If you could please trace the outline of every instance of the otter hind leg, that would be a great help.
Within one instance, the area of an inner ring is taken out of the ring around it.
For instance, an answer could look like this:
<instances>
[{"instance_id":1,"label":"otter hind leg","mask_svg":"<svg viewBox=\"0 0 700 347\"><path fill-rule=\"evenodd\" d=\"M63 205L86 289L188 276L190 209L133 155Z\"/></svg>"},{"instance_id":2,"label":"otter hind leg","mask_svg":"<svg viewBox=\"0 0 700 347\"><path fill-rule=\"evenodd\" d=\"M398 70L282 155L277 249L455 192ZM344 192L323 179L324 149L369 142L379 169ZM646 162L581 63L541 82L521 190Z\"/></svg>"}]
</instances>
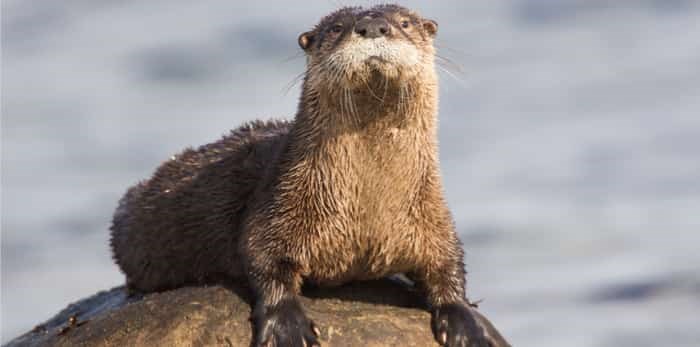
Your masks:
<instances>
[{"instance_id":1,"label":"otter hind leg","mask_svg":"<svg viewBox=\"0 0 700 347\"><path fill-rule=\"evenodd\" d=\"M238 253L237 241L241 222L252 194L265 172L265 168L273 162L283 145L289 129L289 123L282 121L255 121L243 125L217 141L195 148L187 149L161 164L150 178L130 188L121 200L113 218L111 229L111 246L115 261L126 276L130 288L143 292L158 291L175 288L185 285L218 282L221 273L232 278L242 278L244 272Z\"/></svg>"},{"instance_id":2,"label":"otter hind leg","mask_svg":"<svg viewBox=\"0 0 700 347\"><path fill-rule=\"evenodd\" d=\"M144 181L137 184L128 189L127 193L120 199L118 207L115 211L110 229L110 244L114 260L126 277L127 292L131 294L158 291L171 287L167 272L165 269L155 267L158 257L162 256L154 245L153 235L146 230L142 230L143 218L140 212L145 204L144 200L149 188L148 182Z\"/></svg>"}]
</instances>

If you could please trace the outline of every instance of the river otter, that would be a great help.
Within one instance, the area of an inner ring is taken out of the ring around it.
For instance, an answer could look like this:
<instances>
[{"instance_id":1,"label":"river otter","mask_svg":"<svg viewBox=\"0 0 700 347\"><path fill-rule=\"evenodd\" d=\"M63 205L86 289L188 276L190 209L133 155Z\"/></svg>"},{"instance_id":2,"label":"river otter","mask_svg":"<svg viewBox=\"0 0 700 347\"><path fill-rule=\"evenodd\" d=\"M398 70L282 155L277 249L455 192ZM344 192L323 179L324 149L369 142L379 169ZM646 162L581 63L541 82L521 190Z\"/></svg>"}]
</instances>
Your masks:
<instances>
[{"instance_id":1,"label":"river otter","mask_svg":"<svg viewBox=\"0 0 700 347\"><path fill-rule=\"evenodd\" d=\"M488 346L493 341L476 322L465 295L465 274L462 248L442 191L437 152L437 79L435 70L433 40L438 28L437 23L399 5L381 5L366 9L359 7L342 8L326 16L311 31L299 35L298 41L308 60L297 114L293 121L256 121L244 125L215 143L182 152L160 166L151 179L132 187L121 200L113 219L111 243L115 260L126 275L128 288L138 291L159 291L194 283L207 283L223 277L245 281L257 296L253 313L256 345L295 346L318 345L317 329L305 314L297 298L302 281L328 285L405 273L423 288L432 312L432 327L437 340L445 346Z\"/></svg>"}]
</instances>

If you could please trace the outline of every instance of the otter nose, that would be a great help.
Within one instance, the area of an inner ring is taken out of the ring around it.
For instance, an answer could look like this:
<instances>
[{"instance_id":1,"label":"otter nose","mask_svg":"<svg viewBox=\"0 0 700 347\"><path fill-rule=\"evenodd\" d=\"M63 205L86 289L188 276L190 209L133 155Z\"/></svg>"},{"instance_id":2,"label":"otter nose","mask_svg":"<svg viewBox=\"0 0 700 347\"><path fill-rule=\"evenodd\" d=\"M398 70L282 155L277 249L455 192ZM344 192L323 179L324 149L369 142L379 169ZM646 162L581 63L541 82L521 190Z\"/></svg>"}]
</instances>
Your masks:
<instances>
[{"instance_id":1,"label":"otter nose","mask_svg":"<svg viewBox=\"0 0 700 347\"><path fill-rule=\"evenodd\" d=\"M366 18L362 19L356 23L355 28L355 32L363 37L372 39L384 36L387 36L390 32L390 26L387 20L381 17L379 18Z\"/></svg>"}]
</instances>

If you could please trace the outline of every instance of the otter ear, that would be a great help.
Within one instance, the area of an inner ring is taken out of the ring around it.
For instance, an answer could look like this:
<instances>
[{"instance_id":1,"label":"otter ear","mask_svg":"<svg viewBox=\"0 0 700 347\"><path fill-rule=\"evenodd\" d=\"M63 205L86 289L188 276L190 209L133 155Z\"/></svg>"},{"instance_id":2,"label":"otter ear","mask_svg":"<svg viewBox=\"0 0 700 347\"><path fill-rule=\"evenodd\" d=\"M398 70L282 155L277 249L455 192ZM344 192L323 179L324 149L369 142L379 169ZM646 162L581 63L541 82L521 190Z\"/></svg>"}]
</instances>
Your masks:
<instances>
[{"instance_id":1,"label":"otter ear","mask_svg":"<svg viewBox=\"0 0 700 347\"><path fill-rule=\"evenodd\" d=\"M422 23L424 30L432 37L434 37L437 33L438 29L438 25L436 21L428 19L424 19Z\"/></svg>"},{"instance_id":2,"label":"otter ear","mask_svg":"<svg viewBox=\"0 0 700 347\"><path fill-rule=\"evenodd\" d=\"M309 47L310 48L315 39L315 36L313 32L305 32L300 35L298 39L298 43L301 48L306 51Z\"/></svg>"}]
</instances>

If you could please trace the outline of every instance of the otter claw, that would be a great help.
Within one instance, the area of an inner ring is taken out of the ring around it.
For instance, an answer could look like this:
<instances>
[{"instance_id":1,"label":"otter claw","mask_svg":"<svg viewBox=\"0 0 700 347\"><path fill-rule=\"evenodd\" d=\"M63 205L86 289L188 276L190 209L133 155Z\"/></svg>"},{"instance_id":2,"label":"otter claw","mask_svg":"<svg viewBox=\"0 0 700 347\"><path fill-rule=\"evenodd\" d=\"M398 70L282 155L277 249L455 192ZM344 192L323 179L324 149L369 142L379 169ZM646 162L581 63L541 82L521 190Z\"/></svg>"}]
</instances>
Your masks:
<instances>
[{"instance_id":1,"label":"otter claw","mask_svg":"<svg viewBox=\"0 0 700 347\"><path fill-rule=\"evenodd\" d=\"M440 334L440 338L438 340L442 345L446 344L447 340L447 335L446 331L444 331Z\"/></svg>"},{"instance_id":2,"label":"otter claw","mask_svg":"<svg viewBox=\"0 0 700 347\"><path fill-rule=\"evenodd\" d=\"M256 334L254 346L259 347L287 346L296 347L307 347L320 346L315 330L315 326L311 320L307 318L302 309L300 304L294 299L286 299L274 306L257 311L255 315Z\"/></svg>"},{"instance_id":3,"label":"otter claw","mask_svg":"<svg viewBox=\"0 0 700 347\"><path fill-rule=\"evenodd\" d=\"M484 335L484 330L478 324L472 312L466 305L460 304L449 304L437 307L432 314L432 326L437 340L441 345L449 347L488 347L493 345L491 339Z\"/></svg>"}]
</instances>

